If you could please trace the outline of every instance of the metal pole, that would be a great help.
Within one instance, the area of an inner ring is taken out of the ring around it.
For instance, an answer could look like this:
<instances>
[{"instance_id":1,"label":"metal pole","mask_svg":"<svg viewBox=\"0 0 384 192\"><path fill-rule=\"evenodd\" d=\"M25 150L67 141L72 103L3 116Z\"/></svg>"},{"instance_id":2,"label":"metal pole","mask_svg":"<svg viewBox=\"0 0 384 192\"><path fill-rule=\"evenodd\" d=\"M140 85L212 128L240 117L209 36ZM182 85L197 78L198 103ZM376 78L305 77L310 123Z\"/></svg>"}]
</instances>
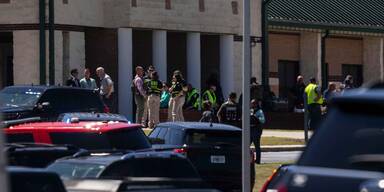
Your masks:
<instances>
[{"instance_id":1,"label":"metal pole","mask_svg":"<svg viewBox=\"0 0 384 192\"><path fill-rule=\"evenodd\" d=\"M243 76L243 83L242 87L243 91L242 122L242 181L243 187L242 185L243 192L247 192L251 191L250 186L251 186L250 165L251 161L250 160L250 103L250 88L249 81L251 77L251 64L250 37L251 30L250 25L251 25L250 20L250 0L244 0L243 3L243 64L242 68Z\"/></svg>"},{"instance_id":2,"label":"metal pole","mask_svg":"<svg viewBox=\"0 0 384 192\"><path fill-rule=\"evenodd\" d=\"M49 0L49 84L51 85L55 85L55 40L54 42L55 38L54 32L55 34L54 25L54 0Z\"/></svg>"},{"instance_id":3,"label":"metal pole","mask_svg":"<svg viewBox=\"0 0 384 192\"><path fill-rule=\"evenodd\" d=\"M40 71L40 83L41 85L45 85L46 83L46 36L45 31L46 13L46 9L45 4L46 6L45 0L40 0L39 3L39 46L40 50L39 51Z\"/></svg>"}]
</instances>

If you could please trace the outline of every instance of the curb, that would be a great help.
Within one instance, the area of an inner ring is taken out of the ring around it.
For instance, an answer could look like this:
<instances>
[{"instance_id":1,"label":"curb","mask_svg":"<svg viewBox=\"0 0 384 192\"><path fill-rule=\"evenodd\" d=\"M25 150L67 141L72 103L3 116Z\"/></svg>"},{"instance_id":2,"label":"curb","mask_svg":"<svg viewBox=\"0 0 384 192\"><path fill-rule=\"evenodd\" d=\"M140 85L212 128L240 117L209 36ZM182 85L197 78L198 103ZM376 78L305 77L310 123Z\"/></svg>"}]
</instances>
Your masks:
<instances>
[{"instance_id":1,"label":"curb","mask_svg":"<svg viewBox=\"0 0 384 192\"><path fill-rule=\"evenodd\" d=\"M284 147L263 147L262 145L261 150L263 152L284 152L299 151L303 151L305 148L305 146L300 146L288 147L290 146Z\"/></svg>"}]
</instances>

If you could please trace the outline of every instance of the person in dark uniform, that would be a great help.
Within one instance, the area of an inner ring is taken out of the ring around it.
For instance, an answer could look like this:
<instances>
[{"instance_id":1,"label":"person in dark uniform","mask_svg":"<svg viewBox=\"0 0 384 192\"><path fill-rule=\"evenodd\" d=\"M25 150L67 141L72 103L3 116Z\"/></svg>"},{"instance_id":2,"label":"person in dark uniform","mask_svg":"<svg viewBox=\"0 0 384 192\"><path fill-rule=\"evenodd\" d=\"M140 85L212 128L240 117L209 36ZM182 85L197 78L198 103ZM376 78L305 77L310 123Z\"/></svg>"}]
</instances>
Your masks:
<instances>
[{"instance_id":1,"label":"person in dark uniform","mask_svg":"<svg viewBox=\"0 0 384 192\"><path fill-rule=\"evenodd\" d=\"M229 96L228 101L227 101L221 105L220 109L218 111L217 116L220 124L221 123L227 124L231 125L239 127L239 126L241 122L241 117L239 108L237 103L236 102L236 97L237 97L236 93L233 92L229 94Z\"/></svg>"},{"instance_id":2,"label":"person in dark uniform","mask_svg":"<svg viewBox=\"0 0 384 192\"><path fill-rule=\"evenodd\" d=\"M211 107L211 103L208 101L204 101L202 105L203 107L203 112L202 116L200 120L200 122L209 122L213 123L217 122L216 118L213 111Z\"/></svg>"},{"instance_id":3,"label":"person in dark uniform","mask_svg":"<svg viewBox=\"0 0 384 192\"><path fill-rule=\"evenodd\" d=\"M75 87L80 87L80 80L78 78L78 74L79 74L77 69L72 69L70 73L71 74L69 79L66 82L66 86Z\"/></svg>"},{"instance_id":4,"label":"person in dark uniform","mask_svg":"<svg viewBox=\"0 0 384 192\"><path fill-rule=\"evenodd\" d=\"M170 89L171 95L170 105L169 109L171 110L172 116L172 120L173 122L180 121L184 121L183 111L183 107L185 100L185 93L187 90L187 84L180 74L176 74L175 76L174 74L172 85Z\"/></svg>"},{"instance_id":5,"label":"person in dark uniform","mask_svg":"<svg viewBox=\"0 0 384 192\"><path fill-rule=\"evenodd\" d=\"M265 122L265 117L263 112L261 108L257 99L253 99L251 102L251 114L250 118L251 122L250 121L251 133L251 139L250 137L251 144L254 143L256 154L256 163L259 164L261 163L261 148L260 143L262 132L262 124L266 123Z\"/></svg>"}]
</instances>

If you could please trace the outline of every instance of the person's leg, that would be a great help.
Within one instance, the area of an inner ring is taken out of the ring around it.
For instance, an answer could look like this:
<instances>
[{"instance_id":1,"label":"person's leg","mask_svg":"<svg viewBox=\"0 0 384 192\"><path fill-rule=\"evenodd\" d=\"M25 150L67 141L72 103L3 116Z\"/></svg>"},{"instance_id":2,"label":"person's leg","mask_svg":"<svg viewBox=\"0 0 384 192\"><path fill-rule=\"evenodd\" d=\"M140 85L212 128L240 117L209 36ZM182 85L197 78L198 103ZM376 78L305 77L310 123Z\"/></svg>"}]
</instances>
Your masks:
<instances>
[{"instance_id":1,"label":"person's leg","mask_svg":"<svg viewBox=\"0 0 384 192\"><path fill-rule=\"evenodd\" d=\"M153 111L153 117L154 115L153 120L154 126L158 125L160 121L159 118L160 120L159 116L160 106L160 96L154 96L154 100L153 105L154 106Z\"/></svg>"},{"instance_id":2,"label":"person's leg","mask_svg":"<svg viewBox=\"0 0 384 192\"><path fill-rule=\"evenodd\" d=\"M136 111L136 123L140 123L142 122L144 107L144 98L142 96L136 95L135 95Z\"/></svg>"},{"instance_id":3,"label":"person's leg","mask_svg":"<svg viewBox=\"0 0 384 192\"><path fill-rule=\"evenodd\" d=\"M149 128L153 128L154 124L154 111L155 113L154 106L154 99L153 95L149 95L151 96L148 96L148 100L147 104L148 108L148 124Z\"/></svg>"},{"instance_id":4,"label":"person's leg","mask_svg":"<svg viewBox=\"0 0 384 192\"><path fill-rule=\"evenodd\" d=\"M255 135L256 139L254 145L255 145L256 157L256 163L259 164L261 163L261 144L260 140L261 142L262 129L260 128L258 128L254 131L256 131Z\"/></svg>"},{"instance_id":5,"label":"person's leg","mask_svg":"<svg viewBox=\"0 0 384 192\"><path fill-rule=\"evenodd\" d=\"M183 106L185 102L185 96L183 96L179 98L178 109L177 111L178 115L177 115L179 119L179 121L184 121L183 110Z\"/></svg>"},{"instance_id":6,"label":"person's leg","mask_svg":"<svg viewBox=\"0 0 384 192\"><path fill-rule=\"evenodd\" d=\"M315 117L314 119L313 105L308 105L308 115L309 119L308 117L309 124L308 122L309 126L309 129L314 129L314 123L315 119L314 121Z\"/></svg>"},{"instance_id":7,"label":"person's leg","mask_svg":"<svg viewBox=\"0 0 384 192\"><path fill-rule=\"evenodd\" d=\"M172 121L174 122L178 121L177 110L178 104L178 100L180 99L176 98L173 98L172 103L172 110L171 108L172 112Z\"/></svg>"},{"instance_id":8,"label":"person's leg","mask_svg":"<svg viewBox=\"0 0 384 192\"><path fill-rule=\"evenodd\" d=\"M148 118L148 108L149 108L148 104L147 100L148 102L148 96L147 96L143 98L145 102L144 101L143 113L142 124L145 125L147 124Z\"/></svg>"},{"instance_id":9,"label":"person's leg","mask_svg":"<svg viewBox=\"0 0 384 192\"><path fill-rule=\"evenodd\" d=\"M168 122L172 122L173 120L172 114L173 104L173 98L170 98L168 108L167 110L168 114Z\"/></svg>"},{"instance_id":10,"label":"person's leg","mask_svg":"<svg viewBox=\"0 0 384 192\"><path fill-rule=\"evenodd\" d=\"M315 105L313 109L313 116L314 120L313 125L313 130L317 130L320 125L322 116L321 115L321 106L319 105Z\"/></svg>"}]
</instances>

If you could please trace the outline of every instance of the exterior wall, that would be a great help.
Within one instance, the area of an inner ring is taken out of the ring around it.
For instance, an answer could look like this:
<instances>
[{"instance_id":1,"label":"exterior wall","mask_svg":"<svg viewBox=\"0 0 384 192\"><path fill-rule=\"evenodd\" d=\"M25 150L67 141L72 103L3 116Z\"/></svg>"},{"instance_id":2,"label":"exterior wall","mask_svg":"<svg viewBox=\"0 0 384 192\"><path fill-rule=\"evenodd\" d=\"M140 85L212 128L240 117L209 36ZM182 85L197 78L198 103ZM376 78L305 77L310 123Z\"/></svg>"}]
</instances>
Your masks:
<instances>
[{"instance_id":1,"label":"exterior wall","mask_svg":"<svg viewBox=\"0 0 384 192\"><path fill-rule=\"evenodd\" d=\"M342 76L342 64L363 64L363 41L361 40L350 39L340 38L326 38L326 63L328 63L329 69L329 76Z\"/></svg>"},{"instance_id":2,"label":"exterior wall","mask_svg":"<svg viewBox=\"0 0 384 192\"><path fill-rule=\"evenodd\" d=\"M39 31L13 31L14 53L14 84L39 84Z\"/></svg>"},{"instance_id":3,"label":"exterior wall","mask_svg":"<svg viewBox=\"0 0 384 192\"><path fill-rule=\"evenodd\" d=\"M104 27L104 4L105 0L68 0L68 4L63 4L63 1L55 1L55 22L58 24L65 24L74 25L89 26ZM34 2L37 6L38 2L37 0L30 2ZM26 1L24 0L16 0L19 1Z\"/></svg>"},{"instance_id":4,"label":"exterior wall","mask_svg":"<svg viewBox=\"0 0 384 192\"><path fill-rule=\"evenodd\" d=\"M17 24L34 23L38 23L39 21L39 5L37 0L11 0L11 2L9 3L4 4L0 4L0 11L1 15L0 20L0 24Z\"/></svg>"},{"instance_id":5,"label":"exterior wall","mask_svg":"<svg viewBox=\"0 0 384 192\"><path fill-rule=\"evenodd\" d=\"M305 80L308 81L310 77L315 77L318 81L320 84L321 80L321 33L311 32L302 32L300 36L300 70L303 75Z\"/></svg>"},{"instance_id":6,"label":"exterior wall","mask_svg":"<svg viewBox=\"0 0 384 192\"><path fill-rule=\"evenodd\" d=\"M271 71L273 75L278 73L278 66L279 60L299 61L300 59L300 36L298 35L282 34L270 34L269 37L269 44L270 42L269 49L269 59L270 73ZM279 92L279 80L277 76L274 75L270 77L270 81L271 91L273 91L277 96Z\"/></svg>"},{"instance_id":7,"label":"exterior wall","mask_svg":"<svg viewBox=\"0 0 384 192\"><path fill-rule=\"evenodd\" d=\"M85 38L84 33L80 32L70 32L69 35L69 70L73 69L76 68L78 69L80 74L79 76L82 77L84 73L82 73L85 67ZM94 73L96 72L92 71L90 72ZM69 75L69 71L67 72Z\"/></svg>"},{"instance_id":8,"label":"exterior wall","mask_svg":"<svg viewBox=\"0 0 384 192\"><path fill-rule=\"evenodd\" d=\"M376 38L372 37L368 38L364 38L363 42L364 52L364 63L363 70L364 78L365 82L372 82L380 80L383 80L384 70L384 66L383 59L384 55L383 46L383 38Z\"/></svg>"}]
</instances>

